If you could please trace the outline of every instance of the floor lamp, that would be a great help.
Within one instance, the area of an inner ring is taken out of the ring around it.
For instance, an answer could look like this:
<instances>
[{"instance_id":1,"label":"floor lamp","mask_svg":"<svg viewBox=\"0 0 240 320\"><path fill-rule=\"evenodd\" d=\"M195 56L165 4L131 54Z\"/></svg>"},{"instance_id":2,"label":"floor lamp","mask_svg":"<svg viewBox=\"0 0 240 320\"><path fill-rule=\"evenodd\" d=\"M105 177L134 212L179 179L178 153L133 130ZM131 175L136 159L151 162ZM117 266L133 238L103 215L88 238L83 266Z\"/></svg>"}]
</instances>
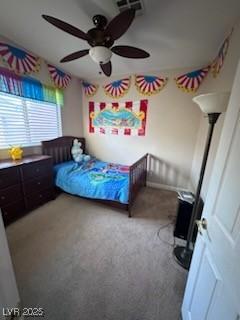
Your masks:
<instances>
[{"instance_id":1,"label":"floor lamp","mask_svg":"<svg viewBox=\"0 0 240 320\"><path fill-rule=\"evenodd\" d=\"M198 184L196 192L195 199L188 231L186 245L184 246L175 246L173 253L177 262L184 268L188 270L190 266L193 250L191 246L195 223L198 215L200 202L200 196L204 175L208 157L210 147L214 129L214 127L221 113L225 111L228 103L229 97L229 93L207 93L209 94L204 94L194 97L193 101L198 104L202 112L206 114L208 118L209 128L202 162ZM206 228L206 222L203 218L199 223L202 228Z\"/></svg>"}]
</instances>

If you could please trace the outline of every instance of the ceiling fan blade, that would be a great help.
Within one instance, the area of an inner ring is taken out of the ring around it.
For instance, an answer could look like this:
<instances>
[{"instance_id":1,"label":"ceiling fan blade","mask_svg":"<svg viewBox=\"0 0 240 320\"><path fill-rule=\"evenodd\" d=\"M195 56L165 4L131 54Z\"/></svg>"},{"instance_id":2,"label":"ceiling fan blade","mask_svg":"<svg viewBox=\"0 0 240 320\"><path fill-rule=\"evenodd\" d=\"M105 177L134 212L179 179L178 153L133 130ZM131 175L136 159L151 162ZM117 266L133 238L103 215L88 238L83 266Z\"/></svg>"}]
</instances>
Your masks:
<instances>
[{"instance_id":1,"label":"ceiling fan blade","mask_svg":"<svg viewBox=\"0 0 240 320\"><path fill-rule=\"evenodd\" d=\"M66 56L60 60L61 63L66 62L68 62L82 57L88 54L89 53L89 49L85 49L85 50L78 51L73 53Z\"/></svg>"},{"instance_id":2,"label":"ceiling fan blade","mask_svg":"<svg viewBox=\"0 0 240 320\"><path fill-rule=\"evenodd\" d=\"M133 58L137 59L146 58L150 56L151 55L147 52L141 49L135 47L127 46L115 46L111 48L111 51L118 55L122 56L123 57L129 58Z\"/></svg>"},{"instance_id":3,"label":"ceiling fan blade","mask_svg":"<svg viewBox=\"0 0 240 320\"><path fill-rule=\"evenodd\" d=\"M110 75L111 77L112 69L112 65L110 60L108 63L104 64L100 64L100 66L104 74L109 77Z\"/></svg>"},{"instance_id":4,"label":"ceiling fan blade","mask_svg":"<svg viewBox=\"0 0 240 320\"><path fill-rule=\"evenodd\" d=\"M84 40L88 40L89 38L87 34L79 29L63 21L58 19L51 16L46 15L42 15L42 16L45 20L53 25L58 28L72 35Z\"/></svg>"},{"instance_id":5,"label":"ceiling fan blade","mask_svg":"<svg viewBox=\"0 0 240 320\"><path fill-rule=\"evenodd\" d=\"M124 11L119 14L114 18L113 18L107 26L105 30L105 34L111 36L111 37L114 41L121 37L127 30L130 26L135 16L135 10L133 9L129 9Z\"/></svg>"}]
</instances>

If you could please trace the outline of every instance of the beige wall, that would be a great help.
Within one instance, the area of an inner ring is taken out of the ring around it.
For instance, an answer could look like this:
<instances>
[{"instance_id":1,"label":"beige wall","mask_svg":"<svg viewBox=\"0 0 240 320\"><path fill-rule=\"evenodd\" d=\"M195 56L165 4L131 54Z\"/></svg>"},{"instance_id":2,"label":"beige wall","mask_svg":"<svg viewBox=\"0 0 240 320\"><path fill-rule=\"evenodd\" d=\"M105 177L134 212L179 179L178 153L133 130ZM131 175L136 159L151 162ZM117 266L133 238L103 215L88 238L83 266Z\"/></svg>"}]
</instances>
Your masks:
<instances>
[{"instance_id":1,"label":"beige wall","mask_svg":"<svg viewBox=\"0 0 240 320\"><path fill-rule=\"evenodd\" d=\"M215 80L210 74L199 90L198 94L212 92L231 91L232 86L238 62L240 58L240 22L235 27L231 40L228 53L225 62L221 71ZM199 127L198 136L195 149L192 167L191 176L191 186L193 190L195 189L198 181L201 162L204 149L208 126L208 122L202 113ZM217 124L216 124L212 142L207 165L202 189L202 195L203 199L205 199L211 173L219 141L224 120L224 114L222 114L218 120Z\"/></svg>"},{"instance_id":2,"label":"beige wall","mask_svg":"<svg viewBox=\"0 0 240 320\"><path fill-rule=\"evenodd\" d=\"M64 105L61 109L63 135L71 135L82 136L83 132L82 127L82 109L81 105L82 101L82 93L80 80L75 77L72 77L72 81L68 88L64 92ZM34 74L29 75L35 78L46 84L53 85L48 72L47 67L43 60L41 62L41 67L40 72ZM25 155L33 153L40 153L41 151L40 147L35 147L31 148L24 148L24 153ZM4 159L4 158L8 157L8 151L0 149L0 159ZM0 37L0 41L4 41L7 43L11 44L11 40L10 42L7 38ZM0 60L0 66L7 67L6 63Z\"/></svg>"},{"instance_id":3,"label":"beige wall","mask_svg":"<svg viewBox=\"0 0 240 320\"><path fill-rule=\"evenodd\" d=\"M184 93L176 87L173 78L177 75L195 69L191 68L187 70L165 70L148 73L170 77L167 85L159 94L148 97L149 103L146 137L101 135L88 133L88 104L90 100L98 102L104 101L108 102L113 100L105 95L101 86L113 80L104 78L100 80L91 81L100 85L98 92L93 98L87 99L81 92L81 87L77 78L73 78L72 84L65 91L65 104L62 110L63 134L80 136L84 135L87 139L87 145L89 152L104 160L129 164L133 162L146 152L153 154L148 178L150 182L165 185L172 187L195 188L198 180L199 172L207 130L207 122L197 105L192 102L193 95ZM215 91L225 91L231 88L237 63L240 56L240 44L238 40L240 35L240 24L235 28L227 57L223 68L219 76L214 80L210 74L203 83L197 94ZM205 195L221 131L224 116L222 115L218 121L215 130L205 177L203 189L203 198ZM139 94L134 85L132 77L132 84L129 93L118 101L146 99ZM46 66L42 62L42 69L35 77L45 83L51 84ZM26 148L24 153L40 152L39 148ZM8 153L4 150L0 150L0 158L5 158Z\"/></svg>"},{"instance_id":4,"label":"beige wall","mask_svg":"<svg viewBox=\"0 0 240 320\"><path fill-rule=\"evenodd\" d=\"M187 94L178 89L173 79L177 75L185 72L189 70L173 70L169 71L150 72L149 74L161 75L169 77L169 81L165 88L158 94L148 97L149 103L147 121L146 136L142 137L134 136L120 136L93 134L88 132L88 101L105 102L110 102L114 100L106 96L101 86L115 79L108 79L104 77L101 81L97 80L92 83L98 83L100 87L97 93L94 97L89 99L83 96L83 119L84 135L87 139L87 145L90 153L94 153L98 157L104 160L109 161L126 164L131 164L148 151L152 156L148 180L153 183L176 187L187 188L188 186L194 151L200 119L200 113L199 109L192 101L193 94ZM132 83L129 92L122 98L117 101L135 100L146 99L146 97L139 94L134 85L134 79L132 76Z\"/></svg>"},{"instance_id":5,"label":"beige wall","mask_svg":"<svg viewBox=\"0 0 240 320\"><path fill-rule=\"evenodd\" d=\"M80 138L83 134L82 121L83 123L82 114L82 89L81 84L79 79L73 76L71 84L66 90L65 88L64 97L64 107L60 110L62 110L62 123L63 135L67 135L80 136Z\"/></svg>"}]
</instances>

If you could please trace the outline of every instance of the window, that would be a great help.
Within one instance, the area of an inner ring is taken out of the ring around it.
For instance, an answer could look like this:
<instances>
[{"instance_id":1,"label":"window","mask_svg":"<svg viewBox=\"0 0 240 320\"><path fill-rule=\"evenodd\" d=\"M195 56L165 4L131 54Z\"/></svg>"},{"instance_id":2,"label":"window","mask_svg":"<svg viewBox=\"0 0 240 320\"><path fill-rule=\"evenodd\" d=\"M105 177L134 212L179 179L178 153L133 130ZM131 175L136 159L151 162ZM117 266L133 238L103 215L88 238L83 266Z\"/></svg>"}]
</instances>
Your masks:
<instances>
[{"instance_id":1,"label":"window","mask_svg":"<svg viewBox=\"0 0 240 320\"><path fill-rule=\"evenodd\" d=\"M41 140L49 140L58 137L62 135L61 114L60 106L56 105L56 104L40 101L24 98L9 94L4 93L0 93L0 148L9 148L10 146L17 145L22 147L40 145Z\"/></svg>"}]
</instances>

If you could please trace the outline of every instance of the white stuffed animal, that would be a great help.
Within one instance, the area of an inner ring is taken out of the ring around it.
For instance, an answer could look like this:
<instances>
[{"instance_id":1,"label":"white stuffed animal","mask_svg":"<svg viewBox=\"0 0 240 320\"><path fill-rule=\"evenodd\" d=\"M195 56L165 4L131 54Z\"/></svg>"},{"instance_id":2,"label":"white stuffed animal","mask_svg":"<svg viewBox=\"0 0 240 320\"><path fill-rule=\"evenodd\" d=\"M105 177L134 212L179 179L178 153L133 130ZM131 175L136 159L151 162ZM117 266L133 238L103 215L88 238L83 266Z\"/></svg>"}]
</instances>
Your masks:
<instances>
[{"instance_id":1,"label":"white stuffed animal","mask_svg":"<svg viewBox=\"0 0 240 320\"><path fill-rule=\"evenodd\" d=\"M90 160L90 156L88 155L83 154L83 151L81 147L82 143L77 140L79 139L74 139L73 141L73 145L71 149L71 153L74 161L77 162L86 161Z\"/></svg>"}]
</instances>

